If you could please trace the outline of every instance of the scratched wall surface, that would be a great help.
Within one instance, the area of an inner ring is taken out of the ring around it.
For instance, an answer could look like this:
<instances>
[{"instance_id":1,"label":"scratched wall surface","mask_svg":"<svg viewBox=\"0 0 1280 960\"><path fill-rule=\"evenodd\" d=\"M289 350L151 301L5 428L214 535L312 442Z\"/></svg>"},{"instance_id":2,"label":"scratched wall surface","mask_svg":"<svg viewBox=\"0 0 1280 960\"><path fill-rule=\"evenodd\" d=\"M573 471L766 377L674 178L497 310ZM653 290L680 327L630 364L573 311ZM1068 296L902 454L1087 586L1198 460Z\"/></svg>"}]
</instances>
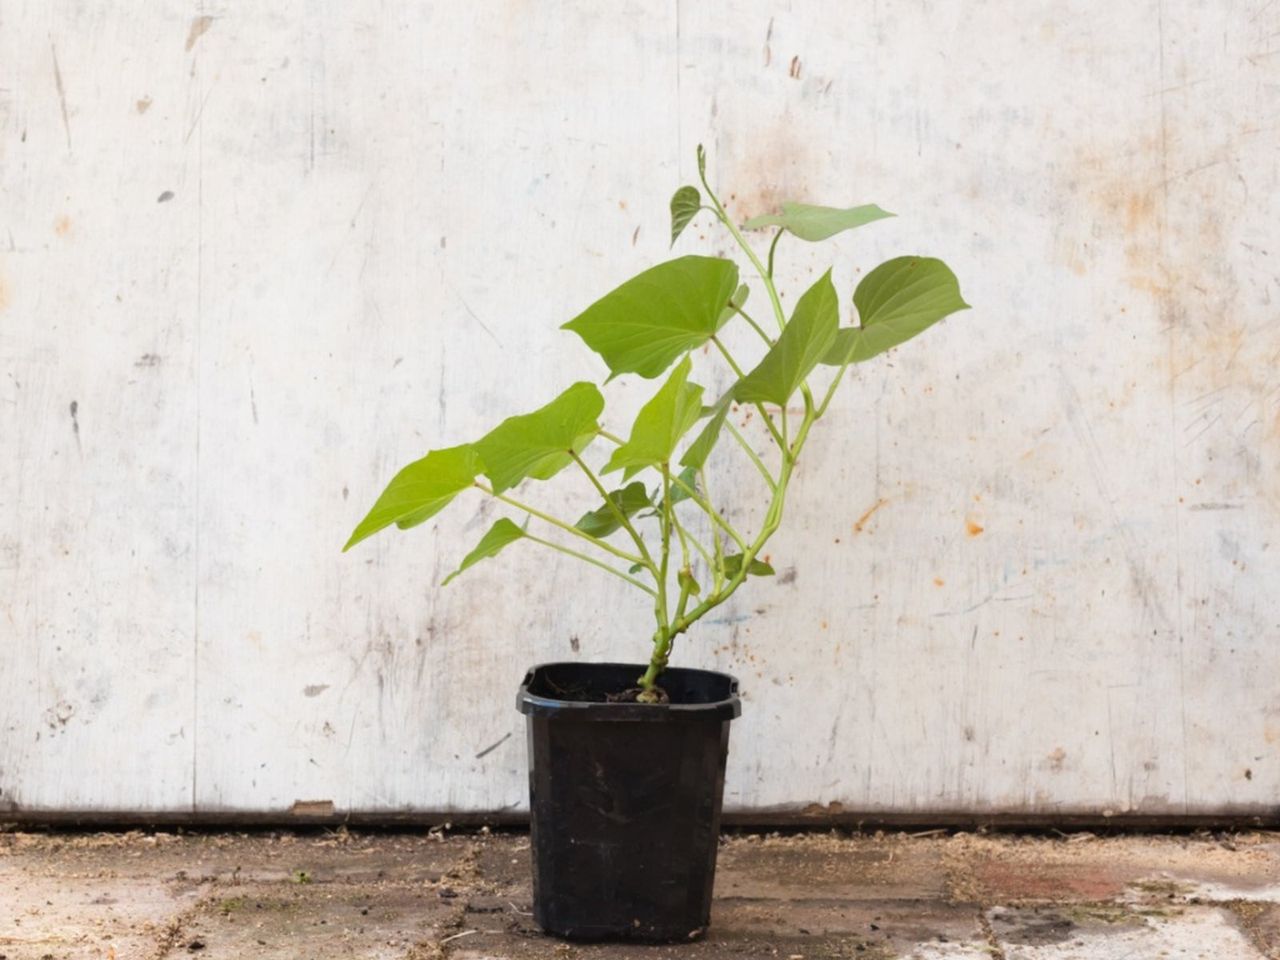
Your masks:
<instances>
[{"instance_id":1,"label":"scratched wall surface","mask_svg":"<svg viewBox=\"0 0 1280 960\"><path fill-rule=\"evenodd\" d=\"M1280 293L1275 198L1280 187L1280 5L1270 1L840 2L620 3L391 5L308 0L264 4L0 1L0 809L274 811L325 799L341 811L494 811L525 805L524 744L513 692L527 664L554 658L640 659L647 643L647 603L621 583L519 545L442 591L436 585L498 512L477 493L411 534L381 536L342 556L339 545L396 468L430 448L464 441L603 368L559 323L631 273L667 256L667 200L706 143L712 176L742 218L791 198L838 204L876 202L902 215L818 248L784 240L778 256L789 301L831 261L845 302L860 272L901 252L943 256L975 308L852 376L809 446L770 557L780 576L744 590L680 646L683 663L729 669L744 680L745 715L735 724L726 803L737 810L831 804L862 811L1268 812L1280 794ZM758 522L764 498L748 461L722 444L710 482L734 520ZM523 494L572 518L591 503L587 486L569 475ZM608 386L617 432L652 386L639 382ZM695 228L679 252L726 251L722 234ZM727 372L706 356L697 377L718 392Z\"/></svg>"}]
</instances>

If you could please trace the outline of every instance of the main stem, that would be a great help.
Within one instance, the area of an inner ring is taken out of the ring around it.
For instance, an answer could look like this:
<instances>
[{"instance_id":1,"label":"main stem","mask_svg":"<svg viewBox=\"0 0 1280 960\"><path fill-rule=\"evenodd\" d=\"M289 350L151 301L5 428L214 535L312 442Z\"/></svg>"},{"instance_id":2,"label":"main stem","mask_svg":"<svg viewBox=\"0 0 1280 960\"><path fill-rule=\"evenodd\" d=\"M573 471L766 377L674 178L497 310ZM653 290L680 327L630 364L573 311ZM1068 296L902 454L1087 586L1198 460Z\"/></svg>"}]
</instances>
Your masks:
<instances>
[{"instance_id":1,"label":"main stem","mask_svg":"<svg viewBox=\"0 0 1280 960\"><path fill-rule=\"evenodd\" d=\"M692 586L692 577L681 577L681 591L674 617L669 619L666 602L666 582L670 535L673 523L670 495L672 479L665 464L663 468L664 505L659 517L663 535L663 550L657 602L658 625L649 666L638 682L642 689L637 699L652 703L659 699L654 690L657 679L665 669L673 641L698 620L727 600L747 578L752 562L781 523L789 482L812 425L824 412L848 364L842 366L821 404L816 405L807 382L800 387L804 401L803 418L793 441L788 437L787 410L783 404L781 436L766 413L761 412L779 444L781 464L778 476L772 486L772 498L759 533L750 544L742 544L743 554L737 572L727 582L723 582L723 559L716 522L712 526L717 564L714 573L716 581L710 593L691 610L686 611ZM705 172L700 166L700 177L718 217L756 269L765 285L779 330L785 330L786 319L773 278L774 255L781 232L772 241L766 267L730 219L724 208L707 183ZM694 501L714 520L718 517L710 503L693 495ZM721 351L741 378L741 373L721 343L713 337ZM758 463L767 478L769 471ZM727 524L723 524L730 533L735 533ZM765 341L769 339L756 327Z\"/></svg>"}]
</instances>

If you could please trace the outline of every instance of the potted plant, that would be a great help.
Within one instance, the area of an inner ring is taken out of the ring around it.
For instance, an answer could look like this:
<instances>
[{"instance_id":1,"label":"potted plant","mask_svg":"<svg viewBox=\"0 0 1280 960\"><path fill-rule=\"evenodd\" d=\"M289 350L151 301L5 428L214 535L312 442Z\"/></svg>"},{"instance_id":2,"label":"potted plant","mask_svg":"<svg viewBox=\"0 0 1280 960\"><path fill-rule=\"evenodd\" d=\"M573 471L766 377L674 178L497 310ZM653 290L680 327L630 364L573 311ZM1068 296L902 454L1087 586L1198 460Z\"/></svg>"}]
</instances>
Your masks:
<instances>
[{"instance_id":1,"label":"potted plant","mask_svg":"<svg viewBox=\"0 0 1280 960\"><path fill-rule=\"evenodd\" d=\"M797 463L850 365L870 360L966 306L953 273L940 260L916 256L892 258L864 275L852 294L859 325L840 327L838 297L829 270L800 296L788 318L774 282L774 258L783 235L813 243L892 215L874 205L840 209L795 203L737 226L707 182L705 152L698 147L697 166L702 187L683 186L671 200L671 244L697 215L708 211L728 232L763 284L772 320L760 323L745 311L748 290L731 259L689 255L666 261L623 283L564 325L599 355L613 376L666 377L623 435L603 426L604 396L593 382L577 382L539 410L507 419L477 440L431 451L398 472L350 537L345 550L392 524L403 529L425 522L466 491L493 498L523 519L499 518L444 582L520 541L571 556L626 582L652 602L656 623L647 664L550 663L530 669L518 691L529 734L535 920L548 932L578 938L684 939L699 934L708 924L730 720L740 713L736 679L719 672L667 667L676 640L751 578L774 574L759 554L782 522L785 500ZM727 519L704 468L713 451L731 445L752 463L770 500L758 530L740 530ZM567 469L594 488L600 504L574 521L513 495L524 480L547 481ZM692 378L694 353L709 345L734 374L733 386L712 400ZM727 324L741 322L759 342L753 364L733 356L720 335ZM762 454L734 424L734 413L746 409L763 423L771 447ZM757 229L774 230L764 263L742 233Z\"/></svg>"}]
</instances>

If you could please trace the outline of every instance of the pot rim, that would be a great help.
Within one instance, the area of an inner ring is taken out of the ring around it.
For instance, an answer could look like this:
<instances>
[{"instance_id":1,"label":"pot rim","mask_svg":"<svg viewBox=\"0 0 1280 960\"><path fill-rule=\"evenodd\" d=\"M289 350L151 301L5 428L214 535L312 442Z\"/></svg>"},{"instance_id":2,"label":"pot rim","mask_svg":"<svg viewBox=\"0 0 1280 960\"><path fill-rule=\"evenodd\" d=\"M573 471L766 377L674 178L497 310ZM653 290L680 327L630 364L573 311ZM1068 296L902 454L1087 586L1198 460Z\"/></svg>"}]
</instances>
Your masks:
<instances>
[{"instance_id":1,"label":"pot rim","mask_svg":"<svg viewBox=\"0 0 1280 960\"><path fill-rule=\"evenodd\" d=\"M596 668L634 670L638 677L648 665L616 662L551 661L535 665L528 670L519 688L516 705L519 711L529 717L595 722L680 722L729 721L741 715L741 701L738 694L739 684L737 677L724 672L681 667L669 668L663 673L690 676L698 675L719 678L727 682L729 696L713 702L652 704L571 701L532 693L529 689L539 672L558 667L585 669Z\"/></svg>"}]
</instances>

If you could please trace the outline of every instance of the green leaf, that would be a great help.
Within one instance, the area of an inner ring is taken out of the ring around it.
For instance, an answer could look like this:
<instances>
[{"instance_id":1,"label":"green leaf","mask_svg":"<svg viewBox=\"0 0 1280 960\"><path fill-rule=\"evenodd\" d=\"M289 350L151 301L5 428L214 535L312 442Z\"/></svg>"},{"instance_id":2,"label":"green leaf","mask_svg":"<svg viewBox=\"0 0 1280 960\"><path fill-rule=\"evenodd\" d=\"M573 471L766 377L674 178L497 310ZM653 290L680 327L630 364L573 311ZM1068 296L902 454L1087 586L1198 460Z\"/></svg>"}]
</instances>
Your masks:
<instances>
[{"instance_id":1,"label":"green leaf","mask_svg":"<svg viewBox=\"0 0 1280 960\"><path fill-rule=\"evenodd\" d=\"M683 230L699 211L701 207L701 195L696 187L687 185L679 188L673 196L670 203L671 221L671 245L673 245Z\"/></svg>"},{"instance_id":2,"label":"green leaf","mask_svg":"<svg viewBox=\"0 0 1280 960\"><path fill-rule=\"evenodd\" d=\"M785 228L800 239L815 242L827 239L842 231L859 227L877 220L896 216L872 204L843 209L799 203L784 202L782 214L757 216L743 224L743 229L757 229L773 226Z\"/></svg>"},{"instance_id":3,"label":"green leaf","mask_svg":"<svg viewBox=\"0 0 1280 960\"><path fill-rule=\"evenodd\" d=\"M743 554L739 553L723 557L724 572L726 576L731 579L738 574L741 569ZM775 572L771 565L757 558L753 558L747 572L749 576L772 576Z\"/></svg>"},{"instance_id":4,"label":"green leaf","mask_svg":"<svg viewBox=\"0 0 1280 960\"><path fill-rule=\"evenodd\" d=\"M798 300L791 319L777 340L757 366L740 381L734 391L734 399L739 402L752 403L769 402L783 407L808 374L823 360L835 339L839 322L838 301L829 270Z\"/></svg>"},{"instance_id":5,"label":"green leaf","mask_svg":"<svg viewBox=\"0 0 1280 960\"><path fill-rule=\"evenodd\" d=\"M950 314L970 308L961 296L957 279L950 269L939 259L908 256L890 260L878 266L865 276L856 288L853 299L860 318L860 327L839 329L835 342L822 361L831 365L862 362L910 339Z\"/></svg>"},{"instance_id":6,"label":"green leaf","mask_svg":"<svg viewBox=\"0 0 1280 960\"><path fill-rule=\"evenodd\" d=\"M735 387L726 392L714 406L706 409L704 413L710 412L710 419L680 459L680 465L697 470L704 465L719 438L725 421L729 413L734 395Z\"/></svg>"},{"instance_id":7,"label":"green leaf","mask_svg":"<svg viewBox=\"0 0 1280 960\"><path fill-rule=\"evenodd\" d=\"M457 569L442 581L442 586L446 586L463 572L481 560L493 557L509 544L525 536L524 530L508 518L499 518L481 539L475 548L466 555Z\"/></svg>"},{"instance_id":8,"label":"green leaf","mask_svg":"<svg viewBox=\"0 0 1280 960\"><path fill-rule=\"evenodd\" d=\"M461 445L431 452L424 457L404 467L394 477L366 516L354 530L344 548L344 552L361 541L394 523L403 530L423 522L440 511L460 492L470 486L483 466L472 445Z\"/></svg>"},{"instance_id":9,"label":"green leaf","mask_svg":"<svg viewBox=\"0 0 1280 960\"><path fill-rule=\"evenodd\" d=\"M594 537L603 538L618 530L621 526L613 509L606 503L600 507L583 515L575 524L576 528ZM653 504L643 482L638 481L609 493L609 498L628 519L647 505L652 508Z\"/></svg>"},{"instance_id":10,"label":"green leaf","mask_svg":"<svg viewBox=\"0 0 1280 960\"><path fill-rule=\"evenodd\" d=\"M643 572L646 568L643 563L636 563L628 568L628 573L633 574Z\"/></svg>"},{"instance_id":11,"label":"green leaf","mask_svg":"<svg viewBox=\"0 0 1280 960\"><path fill-rule=\"evenodd\" d=\"M672 479L670 501L673 506L692 497L688 490L697 490L696 468L687 466L677 477ZM681 483L675 483L677 478Z\"/></svg>"},{"instance_id":12,"label":"green leaf","mask_svg":"<svg viewBox=\"0 0 1280 960\"><path fill-rule=\"evenodd\" d=\"M607 473L623 468L640 469L668 462L677 444L700 416L703 387L686 382L692 365L688 355L677 366L657 393L640 410L633 425L629 439L615 450L602 472Z\"/></svg>"},{"instance_id":13,"label":"green leaf","mask_svg":"<svg viewBox=\"0 0 1280 960\"><path fill-rule=\"evenodd\" d=\"M495 493L500 493L514 486L527 477L548 480L572 461L569 451L580 452L599 431L598 417L604 406L604 400L598 389L590 382L577 382L550 403L531 413L506 419L474 445Z\"/></svg>"},{"instance_id":14,"label":"green leaf","mask_svg":"<svg viewBox=\"0 0 1280 960\"><path fill-rule=\"evenodd\" d=\"M632 371L646 378L658 377L679 356L702 345L719 329L723 309L737 287L738 267L729 260L687 255L658 265L645 271L613 290L562 327L578 334L589 347L601 356L614 376Z\"/></svg>"}]
</instances>

